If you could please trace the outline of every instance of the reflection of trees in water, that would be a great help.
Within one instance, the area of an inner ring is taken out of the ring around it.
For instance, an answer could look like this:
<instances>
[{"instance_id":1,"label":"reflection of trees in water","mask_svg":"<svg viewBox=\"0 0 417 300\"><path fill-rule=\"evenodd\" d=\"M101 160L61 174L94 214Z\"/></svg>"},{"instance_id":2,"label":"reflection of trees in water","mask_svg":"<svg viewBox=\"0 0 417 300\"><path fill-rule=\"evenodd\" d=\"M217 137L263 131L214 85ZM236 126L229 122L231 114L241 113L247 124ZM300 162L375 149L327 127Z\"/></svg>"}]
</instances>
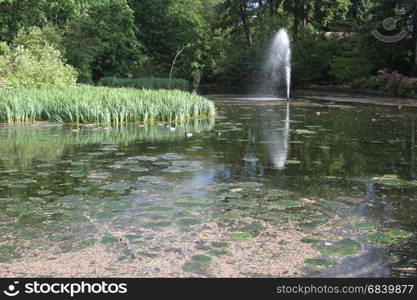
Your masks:
<instances>
[{"instance_id":1,"label":"reflection of trees in water","mask_svg":"<svg viewBox=\"0 0 417 300\"><path fill-rule=\"evenodd\" d=\"M149 126L142 128L134 124L129 124L108 129L103 127L95 126L91 127L85 126L80 127L78 132L70 131L71 127L62 125L38 124L7 125L0 127L0 152L2 156L0 159L0 166L25 168L31 165L34 158L55 159L63 154L64 150L68 145L77 146L108 144L121 144L126 145L136 141L144 141L148 142L159 141L174 141L185 139L185 133L196 132L206 132L212 130L215 123L215 119L207 119L205 120L195 120L176 126L176 131L171 131L167 128L160 126Z\"/></svg>"}]
</instances>

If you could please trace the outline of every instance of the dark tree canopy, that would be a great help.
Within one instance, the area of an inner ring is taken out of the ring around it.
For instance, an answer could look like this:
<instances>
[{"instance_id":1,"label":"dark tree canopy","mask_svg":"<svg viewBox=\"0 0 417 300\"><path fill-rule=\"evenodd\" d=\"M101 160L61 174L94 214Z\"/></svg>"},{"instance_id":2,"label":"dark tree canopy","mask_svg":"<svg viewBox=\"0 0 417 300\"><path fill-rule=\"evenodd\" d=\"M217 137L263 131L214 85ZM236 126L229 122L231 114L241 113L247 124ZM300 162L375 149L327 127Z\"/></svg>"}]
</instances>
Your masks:
<instances>
[{"instance_id":1,"label":"dark tree canopy","mask_svg":"<svg viewBox=\"0 0 417 300\"><path fill-rule=\"evenodd\" d=\"M352 80L376 75L379 71L392 72L397 71L408 76L417 76L417 1L411 0L184 0L0 0L0 41L10 44L21 29L39 27L45 40L62 54L66 62L77 70L79 82L92 82L104 77L142 77L147 76L168 77L172 69L175 77L181 77L194 81L227 85L243 85L257 76L267 46L275 32L280 28L286 28L290 34L293 44L294 83L299 85L335 83L348 83ZM405 32L404 37L393 43L386 43L374 37L374 31L389 37ZM394 29L386 27L389 22L394 22ZM177 55L176 64L172 64ZM361 66L356 69L349 66Z\"/></svg>"}]
</instances>

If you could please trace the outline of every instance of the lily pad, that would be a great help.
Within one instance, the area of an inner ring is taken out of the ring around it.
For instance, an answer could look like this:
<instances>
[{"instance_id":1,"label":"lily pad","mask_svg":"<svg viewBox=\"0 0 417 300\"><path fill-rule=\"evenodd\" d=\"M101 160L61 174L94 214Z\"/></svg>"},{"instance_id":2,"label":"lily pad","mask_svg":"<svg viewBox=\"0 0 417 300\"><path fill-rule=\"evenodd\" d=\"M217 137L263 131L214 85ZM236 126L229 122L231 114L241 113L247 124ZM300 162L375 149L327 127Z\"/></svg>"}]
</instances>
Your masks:
<instances>
[{"instance_id":1,"label":"lily pad","mask_svg":"<svg viewBox=\"0 0 417 300\"><path fill-rule=\"evenodd\" d=\"M368 234L364 236L364 240L375 243L396 243L402 240L403 239L410 238L413 234L409 232L401 230L391 230L393 231L385 232L378 232L368 233Z\"/></svg>"},{"instance_id":2,"label":"lily pad","mask_svg":"<svg viewBox=\"0 0 417 300\"><path fill-rule=\"evenodd\" d=\"M44 196L52 194L53 192L49 190L41 190L37 192L39 193L37 194Z\"/></svg>"},{"instance_id":3,"label":"lily pad","mask_svg":"<svg viewBox=\"0 0 417 300\"><path fill-rule=\"evenodd\" d=\"M14 262L12 261L21 257L20 253L17 251L17 247L14 245L0 245L0 263L10 263Z\"/></svg>"},{"instance_id":4,"label":"lily pad","mask_svg":"<svg viewBox=\"0 0 417 300\"><path fill-rule=\"evenodd\" d=\"M203 255L196 255L191 258L194 263L204 264L206 265L210 264L212 260L211 257Z\"/></svg>"},{"instance_id":5,"label":"lily pad","mask_svg":"<svg viewBox=\"0 0 417 300\"><path fill-rule=\"evenodd\" d=\"M226 192L227 193L223 193L221 196L225 198L239 199L243 198L243 195L239 193L235 192Z\"/></svg>"},{"instance_id":6,"label":"lily pad","mask_svg":"<svg viewBox=\"0 0 417 300\"><path fill-rule=\"evenodd\" d=\"M165 153L167 154L160 155L158 156L162 159L167 160L180 160L184 159L184 156L182 155L170 153Z\"/></svg>"},{"instance_id":7,"label":"lily pad","mask_svg":"<svg viewBox=\"0 0 417 300\"><path fill-rule=\"evenodd\" d=\"M114 244L118 243L118 239L115 237L110 235L107 235L103 236L101 240L99 241L103 244Z\"/></svg>"},{"instance_id":8,"label":"lily pad","mask_svg":"<svg viewBox=\"0 0 417 300\"><path fill-rule=\"evenodd\" d=\"M54 165L49 163L43 163L45 164L40 164L35 167L39 168L50 168L54 167Z\"/></svg>"},{"instance_id":9,"label":"lily pad","mask_svg":"<svg viewBox=\"0 0 417 300\"><path fill-rule=\"evenodd\" d=\"M191 226L198 225L202 224L202 220L194 218L183 218L178 221L178 223L179 225L184 226Z\"/></svg>"},{"instance_id":10,"label":"lily pad","mask_svg":"<svg viewBox=\"0 0 417 300\"><path fill-rule=\"evenodd\" d=\"M91 190L91 188L87 187L78 187L74 188L75 191L80 192L87 192Z\"/></svg>"},{"instance_id":11,"label":"lily pad","mask_svg":"<svg viewBox=\"0 0 417 300\"><path fill-rule=\"evenodd\" d=\"M139 256L140 256L148 258L154 258L158 257L158 255L153 253L150 253L145 251L141 251L136 254Z\"/></svg>"},{"instance_id":12,"label":"lily pad","mask_svg":"<svg viewBox=\"0 0 417 300\"><path fill-rule=\"evenodd\" d=\"M174 208L166 206L148 206L150 207L146 207L145 210L151 212L168 212L174 210Z\"/></svg>"},{"instance_id":13,"label":"lily pad","mask_svg":"<svg viewBox=\"0 0 417 300\"><path fill-rule=\"evenodd\" d=\"M212 247L222 249L226 249L230 247L230 244L226 242L212 242L211 245Z\"/></svg>"},{"instance_id":14,"label":"lily pad","mask_svg":"<svg viewBox=\"0 0 417 300\"><path fill-rule=\"evenodd\" d=\"M188 262L182 266L182 270L186 272L196 274L202 276L207 276L208 274L207 269L207 265L202 264L193 262Z\"/></svg>"},{"instance_id":15,"label":"lily pad","mask_svg":"<svg viewBox=\"0 0 417 300\"><path fill-rule=\"evenodd\" d=\"M332 256L351 256L355 255L359 253L361 249L361 245L358 243L350 239L345 239L340 241L339 241L332 245L326 245L322 246L318 249L322 254Z\"/></svg>"},{"instance_id":16,"label":"lily pad","mask_svg":"<svg viewBox=\"0 0 417 300\"><path fill-rule=\"evenodd\" d=\"M359 223L354 223L352 226L359 229L374 229L376 227L375 223L371 222L357 222Z\"/></svg>"},{"instance_id":17,"label":"lily pad","mask_svg":"<svg viewBox=\"0 0 417 300\"><path fill-rule=\"evenodd\" d=\"M231 235L231 239L235 241L241 242L245 242L249 240L251 237L252 236L248 233L235 233Z\"/></svg>"},{"instance_id":18,"label":"lily pad","mask_svg":"<svg viewBox=\"0 0 417 300\"><path fill-rule=\"evenodd\" d=\"M79 243L77 248L79 249L83 249L88 248L94 246L97 242L97 240L93 239L89 239L84 241L83 241Z\"/></svg>"},{"instance_id":19,"label":"lily pad","mask_svg":"<svg viewBox=\"0 0 417 300\"><path fill-rule=\"evenodd\" d=\"M137 156L135 157L129 158L132 159L143 161L157 161L158 159L157 157L151 156Z\"/></svg>"},{"instance_id":20,"label":"lily pad","mask_svg":"<svg viewBox=\"0 0 417 300\"><path fill-rule=\"evenodd\" d=\"M121 192L125 191L126 190L130 189L130 186L128 184L124 183L113 183L101 187L100 189L108 191Z\"/></svg>"},{"instance_id":21,"label":"lily pad","mask_svg":"<svg viewBox=\"0 0 417 300\"><path fill-rule=\"evenodd\" d=\"M271 202L271 203L277 205L281 207L288 208L293 208L302 207L303 205L303 203L299 201L293 200L276 200Z\"/></svg>"},{"instance_id":22,"label":"lily pad","mask_svg":"<svg viewBox=\"0 0 417 300\"><path fill-rule=\"evenodd\" d=\"M149 170L148 168L140 167L133 167L128 169L130 170L128 171L135 172L148 172Z\"/></svg>"},{"instance_id":23,"label":"lily pad","mask_svg":"<svg viewBox=\"0 0 417 300\"><path fill-rule=\"evenodd\" d=\"M230 254L225 250L211 250L207 252L208 255L213 256L224 256Z\"/></svg>"}]
</instances>

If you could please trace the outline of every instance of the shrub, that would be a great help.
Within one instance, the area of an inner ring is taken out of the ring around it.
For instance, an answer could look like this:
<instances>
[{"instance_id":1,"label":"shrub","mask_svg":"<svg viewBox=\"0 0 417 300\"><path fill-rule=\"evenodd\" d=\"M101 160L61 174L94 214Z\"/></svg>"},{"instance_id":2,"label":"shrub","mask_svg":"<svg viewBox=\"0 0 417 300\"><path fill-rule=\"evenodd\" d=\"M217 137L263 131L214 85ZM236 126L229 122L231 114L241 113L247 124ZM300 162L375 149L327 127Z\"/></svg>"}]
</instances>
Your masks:
<instances>
[{"instance_id":1,"label":"shrub","mask_svg":"<svg viewBox=\"0 0 417 300\"><path fill-rule=\"evenodd\" d=\"M348 83L353 81L356 79L366 77L369 75L373 67L373 66L368 63L367 60L360 57L346 57L340 56L342 57L334 57L331 63L330 70L330 74L335 78L338 83Z\"/></svg>"},{"instance_id":2,"label":"shrub","mask_svg":"<svg viewBox=\"0 0 417 300\"><path fill-rule=\"evenodd\" d=\"M305 86L310 84L328 80L333 48L338 46L333 40L328 40L324 36L308 34L305 38L294 43L293 48L293 83L297 86Z\"/></svg>"},{"instance_id":3,"label":"shrub","mask_svg":"<svg viewBox=\"0 0 417 300\"><path fill-rule=\"evenodd\" d=\"M100 80L99 84L103 86L112 87L120 87L142 89L176 89L186 91L190 90L190 86L188 81L184 79L175 79L169 80L169 78L123 78L109 77L105 77Z\"/></svg>"},{"instance_id":4,"label":"shrub","mask_svg":"<svg viewBox=\"0 0 417 300\"><path fill-rule=\"evenodd\" d=\"M371 77L365 80L358 80L353 82L351 86L365 91L374 91L393 96L413 97L417 96L417 78L409 78L402 75L396 72L392 73L386 73Z\"/></svg>"},{"instance_id":5,"label":"shrub","mask_svg":"<svg viewBox=\"0 0 417 300\"><path fill-rule=\"evenodd\" d=\"M365 90L374 91L378 90L382 88L384 84L384 82L380 80L375 76L373 76L371 77L365 81L362 87Z\"/></svg>"},{"instance_id":6,"label":"shrub","mask_svg":"<svg viewBox=\"0 0 417 300\"><path fill-rule=\"evenodd\" d=\"M401 82L401 78L393 78L385 80L386 84L383 86L382 91L388 95L393 96L400 96L399 93L399 89Z\"/></svg>"},{"instance_id":7,"label":"shrub","mask_svg":"<svg viewBox=\"0 0 417 300\"><path fill-rule=\"evenodd\" d=\"M351 84L351 87L355 89L362 89L367 80L364 78L360 78L362 79L358 79L354 80Z\"/></svg>"},{"instance_id":8,"label":"shrub","mask_svg":"<svg viewBox=\"0 0 417 300\"><path fill-rule=\"evenodd\" d=\"M75 85L77 78L77 73L74 68L64 63L59 51L55 49L46 42L34 42L31 38L40 28L33 27L27 31L20 31L12 45L10 46L5 43L0 44L0 89L9 89L25 87L35 87L56 86L63 87Z\"/></svg>"},{"instance_id":9,"label":"shrub","mask_svg":"<svg viewBox=\"0 0 417 300\"><path fill-rule=\"evenodd\" d=\"M417 96L417 78L402 78L399 85L398 90L398 94L402 96L406 96L413 97Z\"/></svg>"},{"instance_id":10,"label":"shrub","mask_svg":"<svg viewBox=\"0 0 417 300\"><path fill-rule=\"evenodd\" d=\"M377 78L381 80L385 80L400 79L404 77L404 76L396 71L394 72L390 72L392 73L387 72L379 73L377 76Z\"/></svg>"}]
</instances>

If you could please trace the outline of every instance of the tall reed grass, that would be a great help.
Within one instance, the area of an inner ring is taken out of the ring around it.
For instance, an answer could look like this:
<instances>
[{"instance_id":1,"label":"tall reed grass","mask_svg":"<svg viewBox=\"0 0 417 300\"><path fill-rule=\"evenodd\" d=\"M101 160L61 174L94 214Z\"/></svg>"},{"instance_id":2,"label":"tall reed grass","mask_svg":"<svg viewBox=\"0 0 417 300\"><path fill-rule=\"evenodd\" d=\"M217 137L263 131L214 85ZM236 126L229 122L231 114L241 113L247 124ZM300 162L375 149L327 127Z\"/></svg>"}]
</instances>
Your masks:
<instances>
[{"instance_id":1,"label":"tall reed grass","mask_svg":"<svg viewBox=\"0 0 417 300\"><path fill-rule=\"evenodd\" d=\"M0 123L10 123L40 121L54 121L62 123L114 123L118 124L132 122L139 122L150 123L159 121L166 122L183 122L193 118L215 115L214 103L200 96L176 90L171 91L163 90L140 90L121 88L114 88L83 86L70 88L50 88L34 89L36 88L0 92Z\"/></svg>"},{"instance_id":2,"label":"tall reed grass","mask_svg":"<svg viewBox=\"0 0 417 300\"><path fill-rule=\"evenodd\" d=\"M172 79L170 83L169 78L122 78L110 77L106 77L101 79L99 83L101 86L112 87L120 87L142 89L176 89L186 91L190 91L190 86L188 81L184 79Z\"/></svg>"}]
</instances>

